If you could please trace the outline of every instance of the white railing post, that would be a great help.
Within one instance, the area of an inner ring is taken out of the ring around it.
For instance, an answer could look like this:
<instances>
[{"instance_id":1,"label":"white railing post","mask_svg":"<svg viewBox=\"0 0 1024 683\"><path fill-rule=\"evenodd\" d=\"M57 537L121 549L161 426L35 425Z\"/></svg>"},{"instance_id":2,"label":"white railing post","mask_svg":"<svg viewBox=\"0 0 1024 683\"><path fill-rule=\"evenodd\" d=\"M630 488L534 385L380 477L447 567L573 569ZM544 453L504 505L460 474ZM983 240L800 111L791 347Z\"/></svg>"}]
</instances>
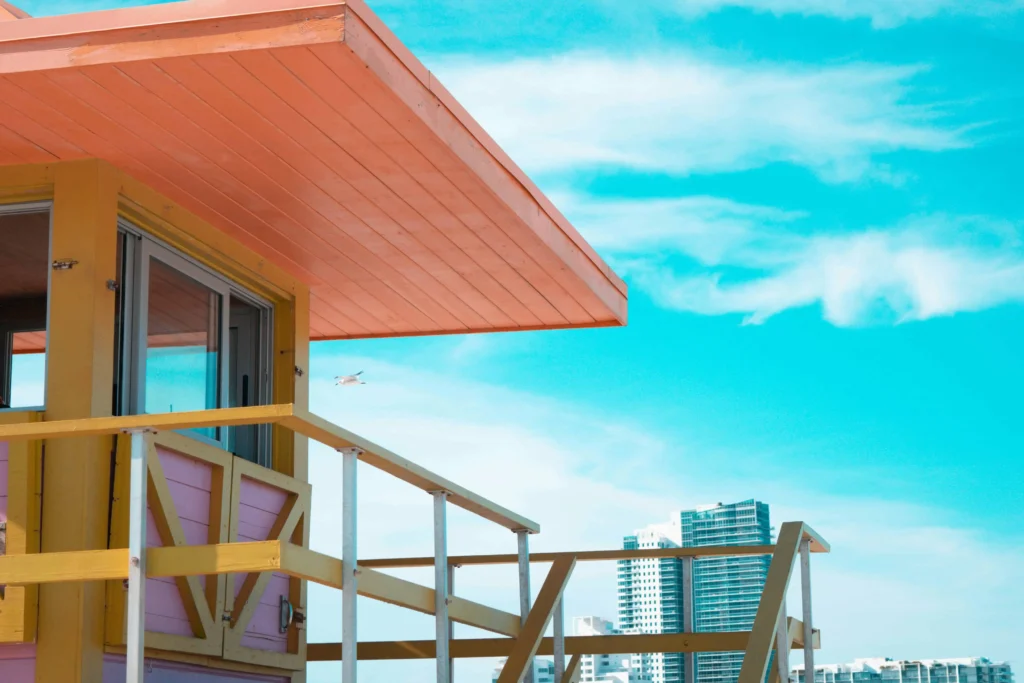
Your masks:
<instances>
[{"instance_id":1,"label":"white railing post","mask_svg":"<svg viewBox=\"0 0 1024 683\"><path fill-rule=\"evenodd\" d=\"M454 596L455 571L456 565L449 564L448 569L448 591L450 596ZM449 666L448 671L449 677L447 683L454 683L454 677L455 659L451 656L449 651ZM454 637L454 623L449 618L448 623L448 630L449 646Z\"/></svg>"},{"instance_id":2,"label":"white railing post","mask_svg":"<svg viewBox=\"0 0 1024 683\"><path fill-rule=\"evenodd\" d=\"M530 583L529 548L529 531L522 529L517 531L519 583L521 624L525 625L531 608L532 601ZM527 671L522 679L523 683L534 683L534 662L532 657L528 664Z\"/></svg>"},{"instance_id":3,"label":"white railing post","mask_svg":"<svg viewBox=\"0 0 1024 683\"><path fill-rule=\"evenodd\" d=\"M553 619L553 648L554 670L554 680L560 683L564 677L565 667L565 644L564 621L564 597L561 597L556 604Z\"/></svg>"},{"instance_id":4,"label":"white railing post","mask_svg":"<svg viewBox=\"0 0 1024 683\"><path fill-rule=\"evenodd\" d=\"M435 607L436 653L436 665L437 683L449 683L451 676L450 639L451 633L449 617L449 572L447 546L446 507L448 493L444 491L433 492L434 528Z\"/></svg>"},{"instance_id":5,"label":"white railing post","mask_svg":"<svg viewBox=\"0 0 1024 683\"><path fill-rule=\"evenodd\" d=\"M776 645L776 659L780 683L788 683L790 672L789 664L790 642L786 604L786 598L783 594L783 601L777 628Z\"/></svg>"},{"instance_id":6,"label":"white railing post","mask_svg":"<svg viewBox=\"0 0 1024 683\"><path fill-rule=\"evenodd\" d=\"M693 571L694 557L682 557L682 582L683 598L682 602L683 614L682 632L687 633L693 633L695 629L695 612L693 578ZM693 651L684 653L684 683L696 683L696 655Z\"/></svg>"},{"instance_id":7,"label":"white railing post","mask_svg":"<svg viewBox=\"0 0 1024 683\"><path fill-rule=\"evenodd\" d=\"M358 658L357 613L357 476L358 457L363 452L357 448L345 448L340 450L343 458L342 527L342 672L342 683L356 683Z\"/></svg>"},{"instance_id":8,"label":"white railing post","mask_svg":"<svg viewBox=\"0 0 1024 683\"><path fill-rule=\"evenodd\" d=\"M148 479L146 430L131 430L130 434L129 503L129 529L128 540L129 552L126 645L126 683L142 683L144 675L146 552L147 504Z\"/></svg>"},{"instance_id":9,"label":"white railing post","mask_svg":"<svg viewBox=\"0 0 1024 683\"><path fill-rule=\"evenodd\" d=\"M810 539L803 539L800 546L801 587L804 648L805 683L815 683L812 611L811 594L810 553Z\"/></svg>"}]
</instances>

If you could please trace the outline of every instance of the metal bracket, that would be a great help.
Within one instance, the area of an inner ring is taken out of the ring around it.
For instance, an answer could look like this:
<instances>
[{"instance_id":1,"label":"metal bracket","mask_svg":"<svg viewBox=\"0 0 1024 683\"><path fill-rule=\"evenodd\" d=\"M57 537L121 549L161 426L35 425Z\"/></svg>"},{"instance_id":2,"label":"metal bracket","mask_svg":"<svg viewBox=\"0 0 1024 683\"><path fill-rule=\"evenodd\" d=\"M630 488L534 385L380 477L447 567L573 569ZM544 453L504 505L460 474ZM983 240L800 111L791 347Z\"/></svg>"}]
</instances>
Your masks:
<instances>
[{"instance_id":1,"label":"metal bracket","mask_svg":"<svg viewBox=\"0 0 1024 683\"><path fill-rule=\"evenodd\" d=\"M299 377L303 377L305 373L303 369L299 366L295 366L294 369L295 376Z\"/></svg>"},{"instance_id":2,"label":"metal bracket","mask_svg":"<svg viewBox=\"0 0 1024 683\"><path fill-rule=\"evenodd\" d=\"M72 259L57 259L52 262L52 266L53 270L69 270L80 263L76 260Z\"/></svg>"},{"instance_id":3,"label":"metal bracket","mask_svg":"<svg viewBox=\"0 0 1024 683\"><path fill-rule=\"evenodd\" d=\"M337 451L343 455L351 455L358 456L364 454L364 450L358 447L347 447L345 448L338 448Z\"/></svg>"},{"instance_id":4,"label":"metal bracket","mask_svg":"<svg viewBox=\"0 0 1024 683\"><path fill-rule=\"evenodd\" d=\"M117 281L113 279L108 279L106 282L106 288L110 291L115 292L119 290L119 285Z\"/></svg>"},{"instance_id":5,"label":"metal bracket","mask_svg":"<svg viewBox=\"0 0 1024 683\"><path fill-rule=\"evenodd\" d=\"M289 600L283 595L281 595L279 601L279 629L282 634L287 632L289 627L293 622L295 616L295 612L293 607Z\"/></svg>"}]
</instances>

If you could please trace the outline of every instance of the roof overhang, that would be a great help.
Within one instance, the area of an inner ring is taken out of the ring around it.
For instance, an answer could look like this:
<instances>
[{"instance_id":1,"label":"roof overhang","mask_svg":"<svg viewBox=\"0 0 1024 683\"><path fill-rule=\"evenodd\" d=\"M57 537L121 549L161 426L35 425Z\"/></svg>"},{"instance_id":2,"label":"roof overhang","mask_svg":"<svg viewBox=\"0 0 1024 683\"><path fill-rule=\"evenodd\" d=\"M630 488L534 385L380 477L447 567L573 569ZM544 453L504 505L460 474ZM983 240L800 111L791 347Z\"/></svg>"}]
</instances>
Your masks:
<instances>
[{"instance_id":1,"label":"roof overhang","mask_svg":"<svg viewBox=\"0 0 1024 683\"><path fill-rule=\"evenodd\" d=\"M0 23L0 165L103 158L291 272L312 288L311 337L321 339L616 325L626 321L626 287L556 208L416 58L360 0L320 2L313 0L196 0L186 2Z\"/></svg>"}]
</instances>

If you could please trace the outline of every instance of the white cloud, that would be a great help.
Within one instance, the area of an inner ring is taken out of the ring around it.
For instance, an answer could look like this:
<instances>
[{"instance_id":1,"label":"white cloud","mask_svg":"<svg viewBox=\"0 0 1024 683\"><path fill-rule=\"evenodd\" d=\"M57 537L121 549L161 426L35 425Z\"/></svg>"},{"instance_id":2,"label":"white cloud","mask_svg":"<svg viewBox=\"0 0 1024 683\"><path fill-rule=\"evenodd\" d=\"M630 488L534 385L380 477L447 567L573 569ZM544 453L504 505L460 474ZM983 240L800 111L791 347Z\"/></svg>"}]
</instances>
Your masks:
<instances>
[{"instance_id":1,"label":"white cloud","mask_svg":"<svg viewBox=\"0 0 1024 683\"><path fill-rule=\"evenodd\" d=\"M707 197L693 197L671 200L582 200L568 196L562 202L583 233L640 287L665 307L708 315L743 313L749 323L759 323L787 309L820 305L826 319L839 326L920 320L1024 301L1024 249L1020 248L1024 226L988 218L936 215L915 217L893 227L850 231L808 232L803 214Z\"/></svg>"},{"instance_id":2,"label":"white cloud","mask_svg":"<svg viewBox=\"0 0 1024 683\"><path fill-rule=\"evenodd\" d=\"M825 496L811 479L725 478L709 469L714 459L665 442L635 424L626 424L538 396L360 358L334 357L329 366L365 367L372 383L351 391L336 390L329 382L313 381L313 408L324 415L497 502L539 521L543 532L532 540L534 550L616 548L622 536L647 523L667 521L673 510L700 503L758 497L772 504L773 523L803 518L834 543L834 554L816 557L814 564L816 622L825 632L822 662L875 654L916 657L971 653L1010 658L1023 633L1017 616L1024 607L1024 594L1015 573L1024 558L1012 538L993 543L975 530L944 527L941 511L866 497ZM362 465L360 471L360 556L430 555L431 549L430 497ZM313 458L314 505L313 548L340 554L340 466L337 455L317 449ZM615 563L591 563L578 567L567 593L567 616L593 614L615 617ZM361 604L361 640L432 638L430 618L366 601ZM453 507L448 522L452 553L514 552L514 537L506 531ZM459 569L456 593L508 611L517 610L514 567ZM339 593L311 588L310 641L336 640L339 636ZM432 661L409 663L364 663L360 672L366 681L420 680L429 677ZM486 680L493 662L462 659L457 666L458 680ZM336 680L336 665L318 665L311 669L310 683ZM428 570L402 574L427 585L432 581ZM532 581L539 587L547 568L536 566ZM460 637L480 635L460 628Z\"/></svg>"},{"instance_id":3,"label":"white cloud","mask_svg":"<svg viewBox=\"0 0 1024 683\"><path fill-rule=\"evenodd\" d=\"M869 19L876 28L892 28L913 20L919 20L943 15L989 17L1020 10L1023 5L1019 0L674 0L674 6L686 16L697 16L730 7L739 7L779 15L795 14L807 16L827 16L842 19Z\"/></svg>"},{"instance_id":4,"label":"white cloud","mask_svg":"<svg viewBox=\"0 0 1024 683\"><path fill-rule=\"evenodd\" d=\"M502 62L449 59L436 66L440 78L518 162L534 172L585 167L620 167L681 173L734 171L783 161L809 167L829 180L845 181L871 177L885 178L890 172L872 162L874 156L897 150L941 151L968 146L965 131L946 124L938 106L911 103L912 83L920 67L861 64L815 67L763 63L725 64L683 53L631 58L616 58L592 54L571 54L549 58L518 59Z\"/></svg>"}]
</instances>

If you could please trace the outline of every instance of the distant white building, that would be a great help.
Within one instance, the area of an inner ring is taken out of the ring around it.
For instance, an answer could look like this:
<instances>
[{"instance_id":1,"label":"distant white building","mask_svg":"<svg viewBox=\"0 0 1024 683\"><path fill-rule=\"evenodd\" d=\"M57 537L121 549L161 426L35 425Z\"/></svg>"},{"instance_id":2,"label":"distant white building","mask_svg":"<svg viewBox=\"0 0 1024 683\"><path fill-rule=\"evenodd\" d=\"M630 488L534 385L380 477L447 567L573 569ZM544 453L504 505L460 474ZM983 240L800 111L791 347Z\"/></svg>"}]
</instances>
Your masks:
<instances>
[{"instance_id":1,"label":"distant white building","mask_svg":"<svg viewBox=\"0 0 1024 683\"><path fill-rule=\"evenodd\" d=\"M618 561L618 608L619 624L623 633L661 634L682 632L682 566L678 558L643 558ZM634 655L631 659L633 671L643 672L644 679L653 683L683 683L683 655L679 653L645 653ZM681 533L679 524L655 524L639 530L623 539L623 548L628 549L674 548L681 546Z\"/></svg>"},{"instance_id":2,"label":"distant white building","mask_svg":"<svg viewBox=\"0 0 1024 683\"><path fill-rule=\"evenodd\" d=\"M579 679L580 683L640 683L644 681L642 674L637 668L640 663L636 656L624 655L609 655L582 655L580 662L581 674ZM573 630L575 636L596 636L615 635L621 633L611 622L596 616L574 617Z\"/></svg>"},{"instance_id":3,"label":"distant white building","mask_svg":"<svg viewBox=\"0 0 1024 683\"><path fill-rule=\"evenodd\" d=\"M1005 662L994 662L986 658L967 658L908 660L895 660L886 658L855 659L852 663L815 665L815 683L1013 683L1013 676L1010 665ZM791 670L790 679L792 683L804 683L804 666L800 665Z\"/></svg>"},{"instance_id":4,"label":"distant white building","mask_svg":"<svg viewBox=\"0 0 1024 683\"><path fill-rule=\"evenodd\" d=\"M534 683L555 683L554 674L554 665L553 660L538 658L534 658ZM506 662L506 658L502 658L492 675L492 683L496 683L503 668Z\"/></svg>"}]
</instances>

